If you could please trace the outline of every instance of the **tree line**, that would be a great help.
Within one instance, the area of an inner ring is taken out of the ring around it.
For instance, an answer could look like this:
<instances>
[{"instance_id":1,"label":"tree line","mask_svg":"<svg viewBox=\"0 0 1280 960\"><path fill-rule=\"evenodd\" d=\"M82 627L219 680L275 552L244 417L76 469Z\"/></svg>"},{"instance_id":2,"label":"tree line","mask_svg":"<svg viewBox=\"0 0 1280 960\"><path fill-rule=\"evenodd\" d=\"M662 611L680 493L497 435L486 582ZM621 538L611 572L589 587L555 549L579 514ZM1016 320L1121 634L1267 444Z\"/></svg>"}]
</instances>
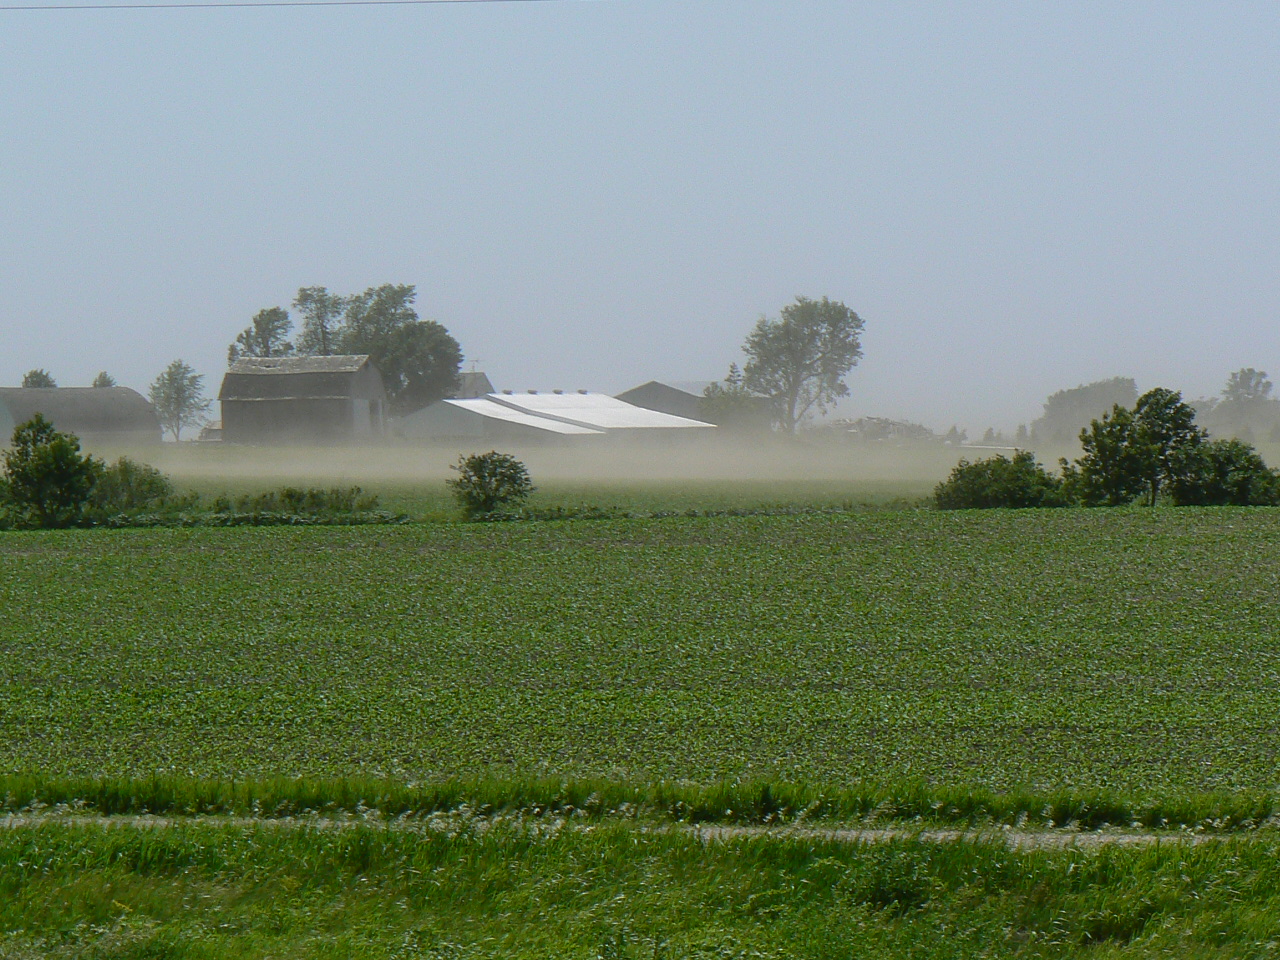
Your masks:
<instances>
[{"instance_id":1,"label":"tree line","mask_svg":"<svg viewBox=\"0 0 1280 960\"><path fill-rule=\"evenodd\" d=\"M1040 465L1030 451L1016 451L1011 459L1000 455L975 462L962 460L935 490L935 505L944 509L1005 507L1118 506L1140 503L1154 507L1164 499L1175 506L1204 505L1280 505L1280 473L1269 468L1250 443L1237 438L1210 439L1209 433L1196 423L1197 411L1175 391L1158 387L1138 397L1131 408L1116 402L1110 411L1093 420L1077 436L1083 453L1073 462L1061 457L1057 476Z\"/></svg>"}]
</instances>

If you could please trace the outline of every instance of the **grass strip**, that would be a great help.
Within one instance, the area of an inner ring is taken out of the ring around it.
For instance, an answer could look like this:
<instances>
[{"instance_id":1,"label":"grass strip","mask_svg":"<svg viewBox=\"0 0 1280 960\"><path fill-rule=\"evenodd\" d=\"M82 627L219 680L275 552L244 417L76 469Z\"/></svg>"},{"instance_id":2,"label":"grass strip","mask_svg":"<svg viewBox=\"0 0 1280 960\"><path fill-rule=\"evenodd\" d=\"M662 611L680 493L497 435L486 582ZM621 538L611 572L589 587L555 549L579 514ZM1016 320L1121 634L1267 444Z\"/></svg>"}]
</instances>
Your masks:
<instances>
[{"instance_id":1,"label":"grass strip","mask_svg":"<svg viewBox=\"0 0 1280 960\"><path fill-rule=\"evenodd\" d=\"M392 819L466 810L483 815L512 813L569 816L593 819L640 817L698 824L761 824L805 822L912 823L973 826L1068 827L1089 830L1112 827L1170 830L1248 831L1280 825L1280 797L1256 791L1188 794L1161 798L1126 797L1105 792L1050 791L996 791L908 782L825 787L773 781L728 783L635 782L590 778L481 778L412 783L366 778L283 778L226 781L163 774L144 778L62 778L33 773L0 776L0 810L12 813L60 809L106 814L227 815L270 819L311 815L378 815Z\"/></svg>"}]
</instances>

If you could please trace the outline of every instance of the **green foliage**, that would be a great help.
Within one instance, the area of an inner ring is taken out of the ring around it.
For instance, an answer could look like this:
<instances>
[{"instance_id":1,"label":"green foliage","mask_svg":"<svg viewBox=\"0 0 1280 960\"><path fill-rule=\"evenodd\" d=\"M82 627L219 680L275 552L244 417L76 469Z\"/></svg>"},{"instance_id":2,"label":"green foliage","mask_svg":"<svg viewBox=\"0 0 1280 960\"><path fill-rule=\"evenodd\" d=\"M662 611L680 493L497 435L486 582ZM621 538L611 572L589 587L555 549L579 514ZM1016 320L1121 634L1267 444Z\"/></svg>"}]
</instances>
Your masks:
<instances>
[{"instance_id":1,"label":"green foliage","mask_svg":"<svg viewBox=\"0 0 1280 960\"><path fill-rule=\"evenodd\" d=\"M1194 461L1192 454L1205 438L1204 432L1195 425L1195 411L1174 391L1157 388L1141 395L1132 411L1119 405L1080 433L1082 455L1072 466L1061 460L1067 495L1088 506L1128 504L1141 495L1151 507L1157 503L1161 487L1187 479L1179 474L1185 465Z\"/></svg>"},{"instance_id":2,"label":"green foliage","mask_svg":"<svg viewBox=\"0 0 1280 960\"><path fill-rule=\"evenodd\" d=\"M89 502L93 511L101 515L115 515L157 508L173 495L173 486L167 477L157 469L149 465L138 463L127 457L122 457L101 469L91 492Z\"/></svg>"},{"instance_id":3,"label":"green foliage","mask_svg":"<svg viewBox=\"0 0 1280 960\"><path fill-rule=\"evenodd\" d=\"M1056 392L1046 399L1042 415L1031 423L1031 436L1039 445L1066 445L1075 441L1082 429L1087 429L1090 422L1116 406L1129 407L1138 397L1135 380L1125 377L1115 377Z\"/></svg>"},{"instance_id":4,"label":"green foliage","mask_svg":"<svg viewBox=\"0 0 1280 960\"><path fill-rule=\"evenodd\" d=\"M78 438L58 431L38 413L33 419L16 426L9 449L3 455L6 500L15 511L29 518L35 525L46 528L71 526L81 518L89 502L92 490L102 468L101 463L91 456L81 454Z\"/></svg>"},{"instance_id":5,"label":"green foliage","mask_svg":"<svg viewBox=\"0 0 1280 960\"><path fill-rule=\"evenodd\" d=\"M24 374L21 385L25 388L55 388L57 385L52 375L45 370L41 369L33 369Z\"/></svg>"},{"instance_id":6,"label":"green foliage","mask_svg":"<svg viewBox=\"0 0 1280 960\"><path fill-rule=\"evenodd\" d=\"M270 512L315 515L345 514L376 510L378 505L377 495L368 495L358 486L343 488L337 487L326 489L285 486L258 494L246 494L235 499L234 508L230 499L220 498L214 505L214 512L263 513Z\"/></svg>"},{"instance_id":7,"label":"green foliage","mask_svg":"<svg viewBox=\"0 0 1280 960\"><path fill-rule=\"evenodd\" d=\"M117 385L115 378L105 371L100 371L95 377L92 383L93 388L109 388Z\"/></svg>"},{"instance_id":8,"label":"green foliage","mask_svg":"<svg viewBox=\"0 0 1280 960\"><path fill-rule=\"evenodd\" d=\"M1181 451L1173 469L1168 492L1174 505L1280 505L1280 479L1249 444L1237 439L1205 441Z\"/></svg>"},{"instance_id":9,"label":"green foliage","mask_svg":"<svg viewBox=\"0 0 1280 960\"><path fill-rule=\"evenodd\" d=\"M342 314L346 306L345 298L331 293L323 286L300 288L293 302L293 306L304 317L296 348L300 354L327 356L337 352L341 330Z\"/></svg>"},{"instance_id":10,"label":"green foliage","mask_svg":"<svg viewBox=\"0 0 1280 960\"><path fill-rule=\"evenodd\" d=\"M935 488L934 503L939 509L1057 507L1068 505L1062 481L1045 470L1029 451L1016 451L1011 459L999 455L972 463L962 459L947 479Z\"/></svg>"},{"instance_id":11,"label":"green foliage","mask_svg":"<svg viewBox=\"0 0 1280 960\"><path fill-rule=\"evenodd\" d=\"M743 386L753 394L769 398L774 404L774 414L785 432L794 433L798 424L813 410L823 413L840 398L849 395L844 378L862 356L860 336L865 323L855 312L839 301L798 297L795 302L783 308L779 319L772 320L762 317L742 345L747 361L743 371Z\"/></svg>"},{"instance_id":12,"label":"green foliage","mask_svg":"<svg viewBox=\"0 0 1280 960\"><path fill-rule=\"evenodd\" d=\"M410 413L453 393L457 388L462 356L460 345L441 324L430 320L420 320L413 306L417 292L413 285L384 285L344 298L345 311L340 340L341 348L344 353L369 355L381 373L393 409L399 414Z\"/></svg>"},{"instance_id":13,"label":"green foliage","mask_svg":"<svg viewBox=\"0 0 1280 960\"><path fill-rule=\"evenodd\" d=\"M253 317L251 326L242 331L228 350L228 363L233 362L241 357L260 357L264 358L290 356L294 351L294 346L287 338L293 326L287 310L278 306L261 310Z\"/></svg>"},{"instance_id":14,"label":"green foliage","mask_svg":"<svg viewBox=\"0 0 1280 960\"><path fill-rule=\"evenodd\" d=\"M744 376L736 364L731 364L727 375L722 382L708 385L698 403L699 418L727 430L740 433L760 433L770 430L772 418L771 403L767 398L756 395L744 387Z\"/></svg>"},{"instance_id":15,"label":"green foliage","mask_svg":"<svg viewBox=\"0 0 1280 960\"><path fill-rule=\"evenodd\" d=\"M511 455L491 451L487 453L460 456L457 464L452 467L459 475L446 481L459 505L468 519L479 519L493 514L501 508L520 504L532 494L535 489L524 464Z\"/></svg>"},{"instance_id":16,"label":"green foliage","mask_svg":"<svg viewBox=\"0 0 1280 960\"><path fill-rule=\"evenodd\" d=\"M212 401L203 397L203 376L197 375L191 367L180 359L172 362L153 382L150 388L149 397L163 428L172 434L175 441L180 440L182 428L202 424Z\"/></svg>"},{"instance_id":17,"label":"green foliage","mask_svg":"<svg viewBox=\"0 0 1280 960\"><path fill-rule=\"evenodd\" d=\"M1060 460L1067 496L1087 506L1117 506L1132 502L1145 488L1143 455L1139 448L1133 412L1117 404L1111 412L1094 421L1079 435L1083 454L1072 466L1064 459Z\"/></svg>"}]
</instances>

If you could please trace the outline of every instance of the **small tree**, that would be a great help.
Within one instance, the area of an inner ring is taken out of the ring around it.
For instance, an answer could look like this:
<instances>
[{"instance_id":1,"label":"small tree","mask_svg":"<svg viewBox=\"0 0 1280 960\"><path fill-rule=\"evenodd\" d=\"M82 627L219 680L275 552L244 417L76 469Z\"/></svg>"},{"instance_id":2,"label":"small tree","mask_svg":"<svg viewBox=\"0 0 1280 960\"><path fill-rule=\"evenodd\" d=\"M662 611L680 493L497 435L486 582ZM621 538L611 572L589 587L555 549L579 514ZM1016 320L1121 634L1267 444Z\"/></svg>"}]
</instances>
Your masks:
<instances>
[{"instance_id":1,"label":"small tree","mask_svg":"<svg viewBox=\"0 0 1280 960\"><path fill-rule=\"evenodd\" d=\"M294 352L293 344L286 339L293 327L287 311L279 307L262 309L253 317L251 326L242 331L228 349L228 362L233 362L241 357L259 357L264 358L288 356Z\"/></svg>"},{"instance_id":2,"label":"small tree","mask_svg":"<svg viewBox=\"0 0 1280 960\"><path fill-rule=\"evenodd\" d=\"M769 430L771 425L771 402L766 398L755 395L744 386L744 377L736 363L731 363L725 380L707 385L698 404L699 418L730 431L749 432L764 432Z\"/></svg>"},{"instance_id":3,"label":"small tree","mask_svg":"<svg viewBox=\"0 0 1280 960\"><path fill-rule=\"evenodd\" d=\"M1016 451L1011 460L1001 455L971 463L962 459L946 480L934 489L935 506L942 509L1057 507L1068 504L1061 480L1049 473L1035 461L1034 455L1028 451Z\"/></svg>"},{"instance_id":4,"label":"small tree","mask_svg":"<svg viewBox=\"0 0 1280 960\"><path fill-rule=\"evenodd\" d=\"M192 368L179 359L174 361L153 382L150 388L149 397L163 428L173 434L174 440L178 442L183 427L199 425L204 422L206 413L213 401L203 398L203 377L196 374Z\"/></svg>"},{"instance_id":5,"label":"small tree","mask_svg":"<svg viewBox=\"0 0 1280 960\"><path fill-rule=\"evenodd\" d=\"M55 388L57 385L54 379L50 373L43 369L33 369L24 374L21 384L23 388Z\"/></svg>"},{"instance_id":6,"label":"small tree","mask_svg":"<svg viewBox=\"0 0 1280 960\"><path fill-rule=\"evenodd\" d=\"M469 520L491 514L499 508L524 501L535 490L524 463L507 454L491 451L487 453L460 456L458 463L450 469L457 471L458 477L445 481Z\"/></svg>"},{"instance_id":7,"label":"small tree","mask_svg":"<svg viewBox=\"0 0 1280 960\"><path fill-rule=\"evenodd\" d=\"M117 385L115 378L105 371L100 371L93 380L92 385L95 388L111 388Z\"/></svg>"},{"instance_id":8,"label":"small tree","mask_svg":"<svg viewBox=\"0 0 1280 960\"><path fill-rule=\"evenodd\" d=\"M1095 420L1079 434L1083 455L1071 465L1064 457L1060 462L1068 495L1087 506L1116 506L1130 503L1144 490L1144 462L1137 440L1137 432L1132 411L1117 404L1110 412Z\"/></svg>"},{"instance_id":9,"label":"small tree","mask_svg":"<svg viewBox=\"0 0 1280 960\"><path fill-rule=\"evenodd\" d=\"M79 440L73 435L60 432L38 413L34 418L17 426L12 437L11 447L4 455L4 485L8 501L31 518L38 526L47 528L69 526L81 518L102 467L95 458L80 453Z\"/></svg>"}]
</instances>

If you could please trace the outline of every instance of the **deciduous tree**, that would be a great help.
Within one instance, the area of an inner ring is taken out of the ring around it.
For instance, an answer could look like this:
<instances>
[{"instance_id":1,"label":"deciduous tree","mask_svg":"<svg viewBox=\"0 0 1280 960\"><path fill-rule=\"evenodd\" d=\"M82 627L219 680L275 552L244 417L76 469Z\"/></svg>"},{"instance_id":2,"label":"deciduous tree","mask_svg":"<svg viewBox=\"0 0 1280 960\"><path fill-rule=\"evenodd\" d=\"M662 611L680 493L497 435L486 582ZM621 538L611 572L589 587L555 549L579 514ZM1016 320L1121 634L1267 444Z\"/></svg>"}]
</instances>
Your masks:
<instances>
[{"instance_id":1,"label":"deciduous tree","mask_svg":"<svg viewBox=\"0 0 1280 960\"><path fill-rule=\"evenodd\" d=\"M393 410L403 415L452 394L456 389L463 355L459 343L436 321L420 320L414 307L416 292L415 286L386 284L347 298L341 340L342 352L352 354L367 354L382 374Z\"/></svg>"},{"instance_id":2,"label":"deciduous tree","mask_svg":"<svg viewBox=\"0 0 1280 960\"><path fill-rule=\"evenodd\" d=\"M181 359L172 362L151 384L149 396L163 428L172 434L175 441L180 440L181 429L188 426L197 426L205 421L205 415L211 405L212 401L203 397L203 378Z\"/></svg>"},{"instance_id":3,"label":"deciduous tree","mask_svg":"<svg viewBox=\"0 0 1280 960\"><path fill-rule=\"evenodd\" d=\"M102 467L101 463L91 456L81 454L78 437L57 431L42 415L37 414L34 418L17 426L3 460L6 497L11 504L27 514L39 527L61 527L73 524L82 516Z\"/></svg>"},{"instance_id":4,"label":"deciduous tree","mask_svg":"<svg viewBox=\"0 0 1280 960\"><path fill-rule=\"evenodd\" d=\"M300 354L327 356L335 353L341 341L341 327L343 313L346 307L345 297L329 293L323 285L300 288L292 304L304 319L297 343L297 349Z\"/></svg>"},{"instance_id":5,"label":"deciduous tree","mask_svg":"<svg viewBox=\"0 0 1280 960\"><path fill-rule=\"evenodd\" d=\"M228 350L228 361L233 362L241 357L255 357L264 358L288 356L294 352L294 345L286 339L293 328L287 311L279 307L262 309L253 317L251 325L239 334Z\"/></svg>"},{"instance_id":6,"label":"deciduous tree","mask_svg":"<svg viewBox=\"0 0 1280 960\"><path fill-rule=\"evenodd\" d=\"M798 297L796 302L783 308L778 319L761 318L742 346L748 361L743 369L745 389L775 401L775 415L784 431L794 433L798 424L814 409L823 413L849 390L843 379L862 356L860 337L864 322L855 312L839 301Z\"/></svg>"}]
</instances>

